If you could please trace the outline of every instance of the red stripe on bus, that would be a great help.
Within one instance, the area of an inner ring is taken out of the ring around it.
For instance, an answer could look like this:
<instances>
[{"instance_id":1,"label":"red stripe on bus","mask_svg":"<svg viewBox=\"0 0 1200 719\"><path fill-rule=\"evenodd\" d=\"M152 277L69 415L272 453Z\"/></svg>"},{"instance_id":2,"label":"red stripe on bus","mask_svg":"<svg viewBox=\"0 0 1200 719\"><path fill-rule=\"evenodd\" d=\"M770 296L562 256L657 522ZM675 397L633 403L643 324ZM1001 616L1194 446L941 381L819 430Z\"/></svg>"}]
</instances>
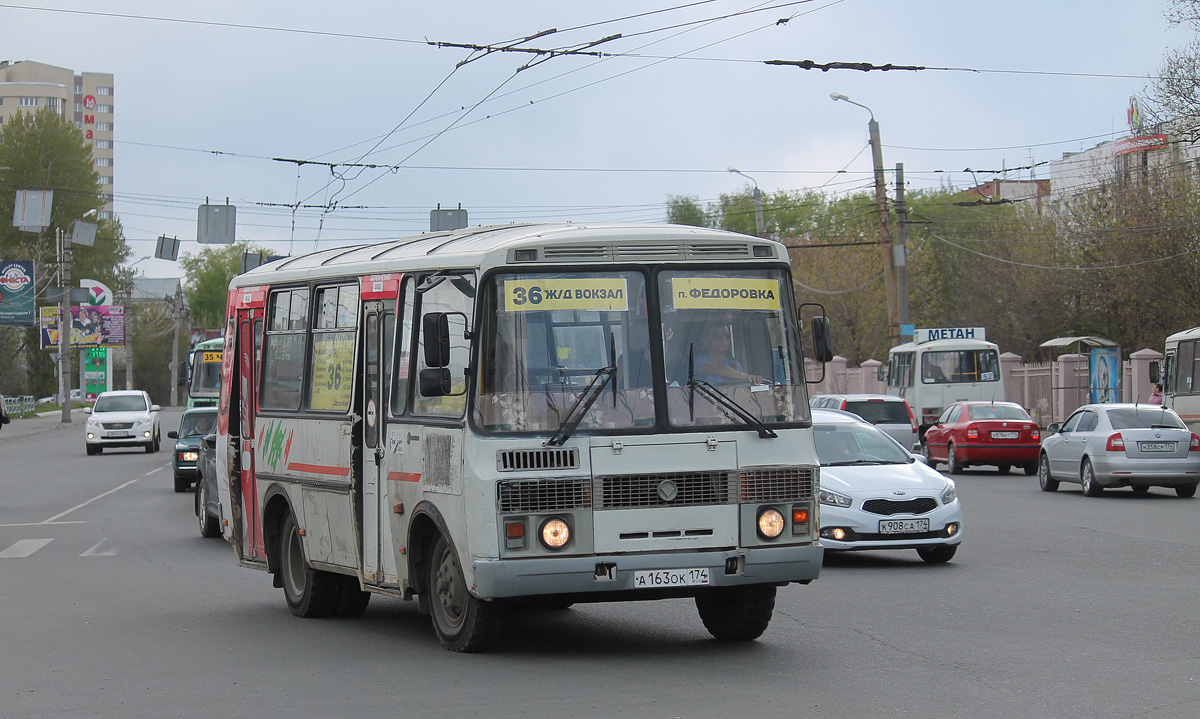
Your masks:
<instances>
[{"instance_id":1,"label":"red stripe on bus","mask_svg":"<svg viewBox=\"0 0 1200 719\"><path fill-rule=\"evenodd\" d=\"M346 467L337 467L296 463L291 463L287 465L290 470L338 476L343 477L348 475L350 470Z\"/></svg>"},{"instance_id":2,"label":"red stripe on bus","mask_svg":"<svg viewBox=\"0 0 1200 719\"><path fill-rule=\"evenodd\" d=\"M389 472L386 480L391 481L419 482L421 477L421 473L397 472Z\"/></svg>"}]
</instances>

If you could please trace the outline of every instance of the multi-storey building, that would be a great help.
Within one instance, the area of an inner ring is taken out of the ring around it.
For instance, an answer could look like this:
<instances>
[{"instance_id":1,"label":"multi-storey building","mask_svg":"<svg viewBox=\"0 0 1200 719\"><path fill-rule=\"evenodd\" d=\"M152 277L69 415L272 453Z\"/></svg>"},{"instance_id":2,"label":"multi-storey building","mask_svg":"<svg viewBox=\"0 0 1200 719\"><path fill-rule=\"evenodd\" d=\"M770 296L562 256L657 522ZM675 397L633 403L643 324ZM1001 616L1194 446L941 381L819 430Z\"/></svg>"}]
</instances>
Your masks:
<instances>
[{"instance_id":1,"label":"multi-storey building","mask_svg":"<svg viewBox=\"0 0 1200 719\"><path fill-rule=\"evenodd\" d=\"M77 72L33 61L0 61L0 134L11 117L20 111L34 111L45 108L73 121L92 148L93 162L107 200L101 211L104 217L111 219L113 207L114 154L113 150L114 86L112 73Z\"/></svg>"}]
</instances>

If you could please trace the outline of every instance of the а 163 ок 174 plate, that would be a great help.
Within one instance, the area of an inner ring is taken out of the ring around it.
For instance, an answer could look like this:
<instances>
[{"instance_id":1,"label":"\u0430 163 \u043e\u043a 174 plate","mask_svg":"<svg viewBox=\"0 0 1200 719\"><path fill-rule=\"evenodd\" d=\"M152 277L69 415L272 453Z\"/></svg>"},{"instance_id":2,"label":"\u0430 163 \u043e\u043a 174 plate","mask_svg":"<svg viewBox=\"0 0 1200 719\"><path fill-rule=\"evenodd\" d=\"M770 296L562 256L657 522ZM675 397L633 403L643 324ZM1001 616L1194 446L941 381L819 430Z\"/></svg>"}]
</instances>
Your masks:
<instances>
[{"instance_id":1,"label":"\u0430 163 \u043e\u043a 174 plate","mask_svg":"<svg viewBox=\"0 0 1200 719\"><path fill-rule=\"evenodd\" d=\"M701 586L710 584L709 568L692 568L690 569L653 570L636 571L633 574L633 588L661 588L687 586Z\"/></svg>"},{"instance_id":2,"label":"\u0430 163 \u043e\u043a 174 plate","mask_svg":"<svg viewBox=\"0 0 1200 719\"><path fill-rule=\"evenodd\" d=\"M920 519L903 519L881 520L879 523L879 534L901 534L929 532L929 518L922 518Z\"/></svg>"}]
</instances>

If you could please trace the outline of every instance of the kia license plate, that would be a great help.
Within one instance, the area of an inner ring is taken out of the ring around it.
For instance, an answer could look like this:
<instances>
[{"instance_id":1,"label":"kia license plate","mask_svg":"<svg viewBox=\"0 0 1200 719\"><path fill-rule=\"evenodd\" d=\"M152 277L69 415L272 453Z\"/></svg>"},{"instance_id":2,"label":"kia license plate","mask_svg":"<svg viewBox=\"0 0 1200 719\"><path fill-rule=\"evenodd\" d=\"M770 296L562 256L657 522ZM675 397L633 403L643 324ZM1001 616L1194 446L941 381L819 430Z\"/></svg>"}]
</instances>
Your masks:
<instances>
[{"instance_id":1,"label":"kia license plate","mask_svg":"<svg viewBox=\"0 0 1200 719\"><path fill-rule=\"evenodd\" d=\"M709 568L692 568L690 569L655 570L634 571L633 576L633 588L666 588L671 587L708 585L710 581Z\"/></svg>"},{"instance_id":2,"label":"kia license plate","mask_svg":"<svg viewBox=\"0 0 1200 719\"><path fill-rule=\"evenodd\" d=\"M1013 431L995 431L991 432L991 439L1017 439L1019 436L1019 432Z\"/></svg>"},{"instance_id":3,"label":"kia license plate","mask_svg":"<svg viewBox=\"0 0 1200 719\"><path fill-rule=\"evenodd\" d=\"M881 520L879 523L879 534L905 534L929 532L929 518L922 518L920 519L901 519Z\"/></svg>"},{"instance_id":4,"label":"kia license plate","mask_svg":"<svg viewBox=\"0 0 1200 719\"><path fill-rule=\"evenodd\" d=\"M1175 452L1175 442L1139 442L1138 444L1140 452Z\"/></svg>"}]
</instances>

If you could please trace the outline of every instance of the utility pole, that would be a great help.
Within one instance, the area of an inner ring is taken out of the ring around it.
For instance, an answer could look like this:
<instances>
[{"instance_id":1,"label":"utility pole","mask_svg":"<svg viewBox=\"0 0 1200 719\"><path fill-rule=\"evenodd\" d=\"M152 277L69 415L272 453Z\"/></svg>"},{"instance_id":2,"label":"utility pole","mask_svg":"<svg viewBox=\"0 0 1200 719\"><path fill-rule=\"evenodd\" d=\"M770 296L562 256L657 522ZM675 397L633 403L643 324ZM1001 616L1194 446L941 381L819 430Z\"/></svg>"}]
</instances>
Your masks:
<instances>
[{"instance_id":1,"label":"utility pole","mask_svg":"<svg viewBox=\"0 0 1200 719\"><path fill-rule=\"evenodd\" d=\"M897 289L896 263L891 235L882 157L882 148L880 140L879 126L870 108L839 93L834 92L829 95L834 102L841 100L868 110L870 117L868 125L874 173L876 202L880 225L880 244L883 256L884 268L885 291L887 306L889 336L893 347L901 343L899 308Z\"/></svg>"},{"instance_id":2,"label":"utility pole","mask_svg":"<svg viewBox=\"0 0 1200 719\"><path fill-rule=\"evenodd\" d=\"M910 324L906 240L907 208L905 200L905 192L903 163L896 163L896 197L897 229L893 263L897 272L898 320L901 325Z\"/></svg>"},{"instance_id":3,"label":"utility pole","mask_svg":"<svg viewBox=\"0 0 1200 719\"><path fill-rule=\"evenodd\" d=\"M71 423L70 374L70 339L72 324L72 318L70 310L71 260L71 244L70 237L60 229L56 228L56 234L59 241L60 257L60 276L62 293L59 300L60 319L59 324L59 389L62 398L61 415L61 423Z\"/></svg>"},{"instance_id":4,"label":"utility pole","mask_svg":"<svg viewBox=\"0 0 1200 719\"><path fill-rule=\"evenodd\" d=\"M124 320L124 348L125 370L125 390L133 389L133 357L132 344L130 330L130 316L133 306L133 278L130 276L127 286L127 296Z\"/></svg>"},{"instance_id":5,"label":"utility pole","mask_svg":"<svg viewBox=\"0 0 1200 719\"><path fill-rule=\"evenodd\" d=\"M178 373L179 369L178 348L178 343L182 310L182 293L180 284L177 288L173 304L173 310L174 324L172 336L172 355L170 383L171 387L171 400L170 405L173 407L178 406Z\"/></svg>"}]
</instances>

